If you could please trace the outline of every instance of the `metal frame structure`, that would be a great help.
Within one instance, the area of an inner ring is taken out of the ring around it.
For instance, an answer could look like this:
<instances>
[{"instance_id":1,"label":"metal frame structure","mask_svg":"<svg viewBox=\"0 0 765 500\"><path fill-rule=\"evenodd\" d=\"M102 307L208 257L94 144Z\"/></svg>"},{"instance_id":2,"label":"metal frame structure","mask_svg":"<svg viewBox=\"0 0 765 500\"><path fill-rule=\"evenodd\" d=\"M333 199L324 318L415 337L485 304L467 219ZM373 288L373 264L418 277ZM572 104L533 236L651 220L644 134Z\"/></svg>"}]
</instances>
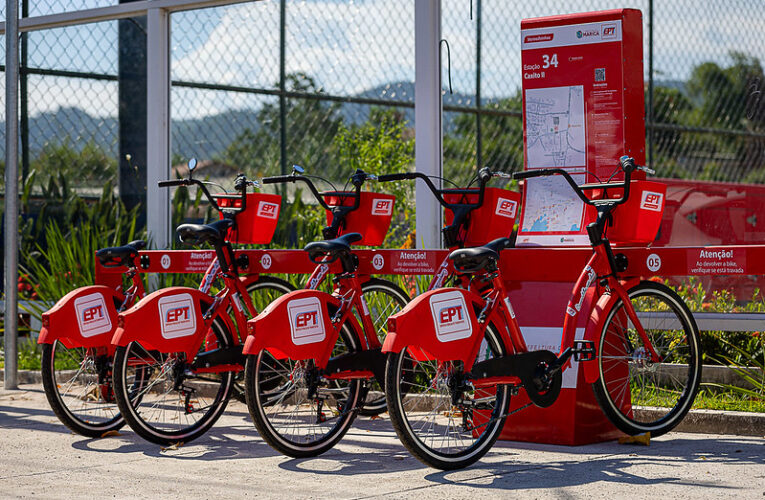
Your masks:
<instances>
[{"instance_id":1,"label":"metal frame structure","mask_svg":"<svg viewBox=\"0 0 765 500\"><path fill-rule=\"evenodd\" d=\"M175 12L221 6L260 0L144 0L99 8L18 19L18 0L6 0L6 22L0 23L0 32L6 35L6 139L5 256L5 328L5 388L16 388L16 318L18 295L16 287L18 260L18 251L8 251L18 248L18 84L19 78L18 33L123 19L138 16L147 16L147 151L147 229L157 248L165 248L169 244L171 216L168 191L157 189L157 181L170 176L170 87L170 15ZM440 175L442 153L440 56L441 20L441 0L415 0L415 59L416 83L415 106L417 146L415 156L416 169L430 175ZM440 244L440 208L424 186L418 186L416 193L418 210L417 225L418 238L425 248L438 248Z\"/></svg>"}]
</instances>

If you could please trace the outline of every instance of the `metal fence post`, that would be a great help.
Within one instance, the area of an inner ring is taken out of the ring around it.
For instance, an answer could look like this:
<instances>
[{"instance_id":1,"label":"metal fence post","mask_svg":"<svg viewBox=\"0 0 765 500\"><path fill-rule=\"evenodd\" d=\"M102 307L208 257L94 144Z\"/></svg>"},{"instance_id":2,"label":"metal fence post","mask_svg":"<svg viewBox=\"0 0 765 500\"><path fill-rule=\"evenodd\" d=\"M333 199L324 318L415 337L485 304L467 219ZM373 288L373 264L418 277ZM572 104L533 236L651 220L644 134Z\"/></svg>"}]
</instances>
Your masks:
<instances>
[{"instance_id":1,"label":"metal fence post","mask_svg":"<svg viewBox=\"0 0 765 500\"><path fill-rule=\"evenodd\" d=\"M441 32L441 0L415 0L415 162L416 170L427 175L440 176L442 169L442 119L440 46ZM441 213L440 206L424 183L418 182L416 186L416 227L418 248L439 248L441 244L440 230L441 226ZM435 180L437 187L441 184L440 180Z\"/></svg>"},{"instance_id":2,"label":"metal fence post","mask_svg":"<svg viewBox=\"0 0 765 500\"><path fill-rule=\"evenodd\" d=\"M654 147L653 140L654 118L653 108L654 108L653 100L654 96L653 59L653 0L649 0L648 5L648 46L649 50L648 57L648 100L646 121L647 139L647 165L654 168L653 157Z\"/></svg>"},{"instance_id":3,"label":"metal fence post","mask_svg":"<svg viewBox=\"0 0 765 500\"><path fill-rule=\"evenodd\" d=\"M5 205L4 211L5 223L5 273L4 350L4 389L17 389L17 358L18 290L17 286L18 266L18 78L19 74L18 31L18 0L6 0L6 118Z\"/></svg>"},{"instance_id":4,"label":"metal fence post","mask_svg":"<svg viewBox=\"0 0 765 500\"><path fill-rule=\"evenodd\" d=\"M147 87L147 205L147 227L149 236L153 241L156 248L163 249L169 247L170 221L169 190L157 186L158 181L169 178L170 172L170 15L167 10L154 8L147 11Z\"/></svg>"}]
</instances>

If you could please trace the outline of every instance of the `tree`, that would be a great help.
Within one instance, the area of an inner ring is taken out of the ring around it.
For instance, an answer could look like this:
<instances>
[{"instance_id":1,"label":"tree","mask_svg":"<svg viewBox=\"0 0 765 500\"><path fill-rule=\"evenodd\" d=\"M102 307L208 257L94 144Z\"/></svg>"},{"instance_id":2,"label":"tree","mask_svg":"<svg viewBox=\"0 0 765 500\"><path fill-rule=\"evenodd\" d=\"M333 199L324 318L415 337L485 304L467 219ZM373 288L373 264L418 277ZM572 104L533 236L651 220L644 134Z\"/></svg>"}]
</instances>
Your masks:
<instances>
[{"instance_id":1,"label":"tree","mask_svg":"<svg viewBox=\"0 0 765 500\"><path fill-rule=\"evenodd\" d=\"M523 136L522 119L520 114L482 114L481 119L482 151L482 166L488 166L494 170L514 171L523 169ZM444 137L444 162L445 176L459 184L466 184L475 174L478 166L474 163L466 168L463 161L465 151L475 151L477 130L475 113L464 113L454 118L455 132ZM520 111L522 107L521 102L521 93L519 89L514 96L492 104L493 109Z\"/></svg>"},{"instance_id":2,"label":"tree","mask_svg":"<svg viewBox=\"0 0 765 500\"><path fill-rule=\"evenodd\" d=\"M287 160L291 164L296 163L304 166L314 173L335 177L338 173L336 164L332 160L330 148L334 137L342 123L338 103L330 103L307 95L319 96L324 93L313 78L303 73L294 73L286 76L286 92L302 95L286 98L285 115L286 113ZM280 106L278 101L266 103L257 114L258 123L244 130L228 147L222 156L222 160L235 165L249 174L258 176L280 174L281 142Z\"/></svg>"}]
</instances>

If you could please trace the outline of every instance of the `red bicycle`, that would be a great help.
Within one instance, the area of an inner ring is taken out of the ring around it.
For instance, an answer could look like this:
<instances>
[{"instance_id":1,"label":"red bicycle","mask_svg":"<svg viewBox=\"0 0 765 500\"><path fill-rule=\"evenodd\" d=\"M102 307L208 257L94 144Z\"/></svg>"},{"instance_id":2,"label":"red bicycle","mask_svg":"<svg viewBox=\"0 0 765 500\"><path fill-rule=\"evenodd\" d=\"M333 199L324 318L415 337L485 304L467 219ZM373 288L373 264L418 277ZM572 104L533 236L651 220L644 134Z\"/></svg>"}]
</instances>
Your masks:
<instances>
[{"instance_id":1,"label":"red bicycle","mask_svg":"<svg viewBox=\"0 0 765 500\"><path fill-rule=\"evenodd\" d=\"M120 429L125 423L118 409L114 396L112 381L114 349L111 345L111 338L117 327L117 316L146 294L136 264L137 253L147 245L143 240L136 240L124 246L99 249L96 254L102 265L109 267L125 267L124 277L129 284L121 289L114 289L100 285L82 287L72 291L63 297L50 309L42 314L42 327L38 340L42 346L42 378L44 391L51 407L59 420L74 432L89 437L101 437L105 432Z\"/></svg>"},{"instance_id":2,"label":"red bicycle","mask_svg":"<svg viewBox=\"0 0 765 500\"><path fill-rule=\"evenodd\" d=\"M385 360L380 351L386 318L403 307L409 300L407 294L392 282L357 274L358 259L351 249L352 244L376 245L381 243L389 225L393 206L393 196L360 191L364 181L376 177L359 170L351 178L355 191L319 193L309 178L296 171L292 175L264 178L263 184L304 182L322 206L331 214L332 222L324 231L325 240L308 244L305 249L316 268L309 278L305 289L292 292L276 300L248 324L250 331L243 351L247 356L245 379L248 408L263 439L278 451L293 457L315 456L331 448L347 431L359 412L377 413L385 409L385 396L378 391L367 401L372 380L383 381ZM332 273L334 289L331 294L316 289ZM353 232L357 227L365 233ZM325 199L335 202L331 206Z\"/></svg>"},{"instance_id":3,"label":"red bicycle","mask_svg":"<svg viewBox=\"0 0 765 500\"><path fill-rule=\"evenodd\" d=\"M204 182L192 178L193 162L188 179L160 181L160 187L197 185L214 208L222 214L221 220L208 224L181 224L176 231L183 242L199 245L209 243L215 250L216 257L209 266L198 289L182 287L171 287L152 292L131 309L120 314L112 342L116 347L114 366L115 398L124 418L134 431L145 439L162 445L190 441L204 434L222 414L235 388L235 377L244 367L240 337L246 330L246 319L257 315L256 304L261 308L278 296L294 289L290 284L277 278L249 274L240 277L240 271L250 266L245 255L235 255L231 242L268 243L272 237L278 216L280 196L247 192L247 187L255 184L241 175L234 180L238 195L210 195ZM217 279L223 284L217 293L210 292Z\"/></svg>"},{"instance_id":4,"label":"red bicycle","mask_svg":"<svg viewBox=\"0 0 765 500\"><path fill-rule=\"evenodd\" d=\"M346 233L337 238L311 243L305 248L311 261L318 264L305 290L297 291L276 300L260 315L249 323L252 328L244 350L248 357L245 377L248 407L261 436L273 447L284 454L295 457L315 456L329 449L342 438L356 416L370 406L369 391L376 389L375 382L383 382L385 357L381 354L380 347L385 334L376 324L394 313L388 302L379 307L369 298L370 282L388 298L401 297L395 306L400 307L409 300L404 292L391 283L357 274L358 261L351 248L352 243L365 243L367 234ZM444 231L450 244L459 245L470 237L470 213L484 204L487 176L481 176L479 188L448 190L449 201L443 200L453 219ZM348 204L358 208L364 193L360 192L362 181L375 178L357 170L351 181L357 189ZM292 175L265 179L264 183L305 181L320 202L322 197L305 177ZM317 291L316 286L331 270L333 265L335 290L331 294ZM432 286L440 286L449 275L448 260L434 278ZM380 176L380 180L418 177L419 173ZM512 219L500 228L509 234L512 229ZM371 405L381 406L377 401L385 399L375 394ZM379 195L368 192L367 198L374 201ZM499 203L508 199L492 197L492 203ZM324 237L337 236L331 232L326 232ZM515 193L504 192L505 196L512 197ZM435 189L429 178L424 179Z\"/></svg>"},{"instance_id":5,"label":"red bicycle","mask_svg":"<svg viewBox=\"0 0 765 500\"><path fill-rule=\"evenodd\" d=\"M608 222L625 215L618 209L640 185L631 183L631 173L637 168L632 158L622 157L620 164L625 176L624 182L578 185L564 169L542 169L513 174L518 179L561 174L583 202L597 211L597 220L586 227L594 253L575 284L564 317L561 351L557 355L547 350L528 351L513 311L498 264L501 252L511 241L502 237L483 246L453 251L449 256L458 272L470 277L470 289L452 288L433 290L416 297L403 311L389 318L389 333L381 350L390 354L386 368L386 394L391 421L402 443L423 463L441 469L454 469L467 466L482 457L497 439L508 415L510 396L524 389L532 404L546 408L556 401L561 387L562 374L572 357L583 361L585 380L592 384L597 400L608 418L620 429L630 434L649 432L655 435L667 432L680 422L691 406L698 389L701 370L700 342L697 326L687 306L676 293L664 285L631 277L619 277L626 268L624 261L617 258L606 235ZM589 319L583 340L575 340L575 325L589 287L596 286L597 303ZM585 192L600 190L618 190L619 198L590 199ZM651 412L639 411L646 406L658 408Z\"/></svg>"}]
</instances>

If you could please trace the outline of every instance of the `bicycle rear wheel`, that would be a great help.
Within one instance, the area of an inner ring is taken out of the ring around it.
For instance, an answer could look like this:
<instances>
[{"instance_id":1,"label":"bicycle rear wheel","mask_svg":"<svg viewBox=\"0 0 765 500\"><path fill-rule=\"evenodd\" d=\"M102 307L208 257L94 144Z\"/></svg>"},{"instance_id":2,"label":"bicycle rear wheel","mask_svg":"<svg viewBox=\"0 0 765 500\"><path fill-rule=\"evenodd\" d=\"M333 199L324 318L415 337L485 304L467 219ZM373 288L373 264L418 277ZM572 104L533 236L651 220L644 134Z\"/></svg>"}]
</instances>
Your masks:
<instances>
[{"instance_id":1,"label":"bicycle rear wheel","mask_svg":"<svg viewBox=\"0 0 765 500\"><path fill-rule=\"evenodd\" d=\"M407 449L424 464L439 469L448 470L466 467L481 458L491 447L499 436L505 420L510 401L509 386L499 385L489 389L476 389L468 382L464 382L461 362L438 360L418 361L411 356L407 348L390 356L386 368L386 394L391 421L398 436ZM505 348L494 325L488 325L478 358L480 361L504 354ZM460 394L455 398L454 390L459 390Z\"/></svg>"},{"instance_id":2,"label":"bicycle rear wheel","mask_svg":"<svg viewBox=\"0 0 765 500\"><path fill-rule=\"evenodd\" d=\"M313 360L277 359L264 350L256 355L248 355L245 371L247 402L250 413L261 436L268 444L281 453L296 458L317 456L332 448L349 429L362 402L361 395L362 382L358 379L326 379L316 367ZM333 354L335 356L358 349L357 335L346 322L342 327Z\"/></svg>"},{"instance_id":3,"label":"bicycle rear wheel","mask_svg":"<svg viewBox=\"0 0 765 500\"><path fill-rule=\"evenodd\" d=\"M678 424L691 408L698 390L701 374L701 359L699 333L695 322L687 306L676 293L664 285L652 282L643 282L628 291L631 302L651 344L661 359L659 363L650 360L647 347L627 316L624 303L619 299L608 315L602 329L597 355L599 378L593 385L595 396L603 411L616 427L628 434L650 433L655 436L668 432Z\"/></svg>"},{"instance_id":4,"label":"bicycle rear wheel","mask_svg":"<svg viewBox=\"0 0 765 500\"><path fill-rule=\"evenodd\" d=\"M180 442L188 442L201 436L214 424L224 411L232 391L234 372L197 374L190 367L192 360L187 360L184 353L161 353L146 349L137 342L132 342L125 346L118 347L115 356L114 382L116 398L123 416L132 429L144 439L162 445L168 445ZM232 345L232 336L221 319L215 319L212 324L211 330L214 336L205 340L200 348L200 353Z\"/></svg>"},{"instance_id":5,"label":"bicycle rear wheel","mask_svg":"<svg viewBox=\"0 0 765 500\"><path fill-rule=\"evenodd\" d=\"M44 344L42 350L42 380L45 393L51 407L60 421L73 431L87 437L101 437L104 433L121 428L125 423L120 413L114 397L112 382L112 359L104 349L78 347L69 349L57 340L50 344Z\"/></svg>"},{"instance_id":6,"label":"bicycle rear wheel","mask_svg":"<svg viewBox=\"0 0 765 500\"><path fill-rule=\"evenodd\" d=\"M387 318L401 310L410 300L409 296L398 286L387 280L373 278L362 284L362 293L377 333L378 338L382 344L387 333ZM385 382L374 379L370 382L369 391L360 413L366 416L372 416L380 414L387 410L387 405L383 386Z\"/></svg>"}]
</instances>

